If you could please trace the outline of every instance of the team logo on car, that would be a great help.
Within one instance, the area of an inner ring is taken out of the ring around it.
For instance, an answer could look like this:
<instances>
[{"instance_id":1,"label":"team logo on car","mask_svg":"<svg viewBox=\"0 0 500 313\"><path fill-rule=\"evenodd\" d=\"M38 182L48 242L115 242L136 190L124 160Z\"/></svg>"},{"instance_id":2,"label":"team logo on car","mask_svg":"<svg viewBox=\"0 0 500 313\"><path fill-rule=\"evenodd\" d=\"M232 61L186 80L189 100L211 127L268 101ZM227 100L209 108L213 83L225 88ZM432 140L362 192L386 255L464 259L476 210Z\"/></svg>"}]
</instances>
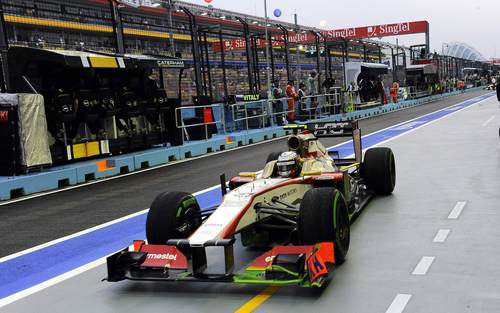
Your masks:
<instances>
[{"instance_id":1,"label":"team logo on car","mask_svg":"<svg viewBox=\"0 0 500 313\"><path fill-rule=\"evenodd\" d=\"M268 263L272 262L276 256L269 256L265 258L265 262Z\"/></svg>"},{"instance_id":2,"label":"team logo on car","mask_svg":"<svg viewBox=\"0 0 500 313\"><path fill-rule=\"evenodd\" d=\"M148 260L149 259L160 260L174 260L174 262L177 258L177 254L172 254L168 253L164 254L157 254L151 253L147 255Z\"/></svg>"}]
</instances>

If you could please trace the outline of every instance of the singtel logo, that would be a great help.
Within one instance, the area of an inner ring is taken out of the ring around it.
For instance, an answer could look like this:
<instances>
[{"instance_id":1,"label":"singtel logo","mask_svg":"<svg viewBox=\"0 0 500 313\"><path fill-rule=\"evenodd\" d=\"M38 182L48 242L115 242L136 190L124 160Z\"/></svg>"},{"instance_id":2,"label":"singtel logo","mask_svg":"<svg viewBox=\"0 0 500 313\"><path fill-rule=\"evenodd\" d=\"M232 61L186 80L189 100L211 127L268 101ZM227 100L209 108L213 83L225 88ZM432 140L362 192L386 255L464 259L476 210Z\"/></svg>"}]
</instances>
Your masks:
<instances>
[{"instance_id":1,"label":"singtel logo","mask_svg":"<svg viewBox=\"0 0 500 313\"><path fill-rule=\"evenodd\" d=\"M378 35L390 34L397 35L401 33L410 31L410 23L398 23L400 24L382 25L380 26L378 31Z\"/></svg>"},{"instance_id":2,"label":"singtel logo","mask_svg":"<svg viewBox=\"0 0 500 313\"><path fill-rule=\"evenodd\" d=\"M339 38L347 38L356 37L356 29L354 28L347 28L345 29L335 30L331 30L326 32L326 36L330 39Z\"/></svg>"}]
</instances>

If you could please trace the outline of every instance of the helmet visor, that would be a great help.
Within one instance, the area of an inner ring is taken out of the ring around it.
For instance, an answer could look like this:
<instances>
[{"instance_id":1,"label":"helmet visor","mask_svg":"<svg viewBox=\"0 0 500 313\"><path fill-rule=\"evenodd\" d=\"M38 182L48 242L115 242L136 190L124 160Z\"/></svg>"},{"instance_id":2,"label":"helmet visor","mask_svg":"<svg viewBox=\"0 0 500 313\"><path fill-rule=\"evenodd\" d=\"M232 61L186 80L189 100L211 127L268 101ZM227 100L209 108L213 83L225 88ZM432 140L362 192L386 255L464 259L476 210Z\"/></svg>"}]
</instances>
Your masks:
<instances>
[{"instance_id":1,"label":"helmet visor","mask_svg":"<svg viewBox=\"0 0 500 313\"><path fill-rule=\"evenodd\" d=\"M288 177L297 167L295 161L288 161L286 162L281 162L277 164L277 166L278 174L283 177Z\"/></svg>"}]
</instances>

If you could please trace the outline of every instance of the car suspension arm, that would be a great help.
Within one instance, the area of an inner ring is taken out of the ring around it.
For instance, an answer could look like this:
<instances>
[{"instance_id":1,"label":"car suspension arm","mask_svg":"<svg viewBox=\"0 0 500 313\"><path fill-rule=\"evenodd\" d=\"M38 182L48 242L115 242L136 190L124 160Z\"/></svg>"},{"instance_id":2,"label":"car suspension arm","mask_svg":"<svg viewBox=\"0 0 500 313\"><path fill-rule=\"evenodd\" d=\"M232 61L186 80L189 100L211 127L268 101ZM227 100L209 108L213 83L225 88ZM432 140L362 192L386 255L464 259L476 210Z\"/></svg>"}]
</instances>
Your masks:
<instances>
[{"instance_id":1,"label":"car suspension arm","mask_svg":"<svg viewBox=\"0 0 500 313\"><path fill-rule=\"evenodd\" d=\"M271 209L262 208L257 210L256 209L257 213L261 213L268 214L275 216L281 216L289 219L293 219L296 218L297 214L285 212L280 211L272 209Z\"/></svg>"},{"instance_id":2,"label":"car suspension arm","mask_svg":"<svg viewBox=\"0 0 500 313\"><path fill-rule=\"evenodd\" d=\"M275 197L272 198L271 202L274 203L280 204L290 209L293 209L298 212L299 208L296 206L292 204L279 200L279 198L275 196Z\"/></svg>"},{"instance_id":3,"label":"car suspension arm","mask_svg":"<svg viewBox=\"0 0 500 313\"><path fill-rule=\"evenodd\" d=\"M254 206L257 211L259 211L263 209L271 210L275 210L285 212L287 213L296 215L299 211L297 208L283 207L275 206L267 204L259 203L258 203Z\"/></svg>"}]
</instances>

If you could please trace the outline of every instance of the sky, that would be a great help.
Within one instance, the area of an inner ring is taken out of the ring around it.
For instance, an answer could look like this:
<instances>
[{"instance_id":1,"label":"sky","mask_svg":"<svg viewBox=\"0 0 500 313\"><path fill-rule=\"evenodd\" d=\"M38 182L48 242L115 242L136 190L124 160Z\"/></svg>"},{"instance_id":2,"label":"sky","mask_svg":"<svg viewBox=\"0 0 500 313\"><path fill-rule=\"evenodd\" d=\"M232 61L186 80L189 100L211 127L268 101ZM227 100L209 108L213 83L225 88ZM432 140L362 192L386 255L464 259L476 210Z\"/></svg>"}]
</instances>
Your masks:
<instances>
[{"instance_id":1,"label":"sky","mask_svg":"<svg viewBox=\"0 0 500 313\"><path fill-rule=\"evenodd\" d=\"M430 27L431 51L441 52L442 44L457 41L467 43L483 54L487 59L500 56L500 0L375 0L371 1L361 0L353 1L325 0L267 0L269 17L275 9L279 8L283 13L280 20L293 22L293 14L297 12L299 24L327 29L334 29L423 20L429 21ZM218 8L264 17L264 0L212 0L210 4ZM385 37L383 41L396 43L396 37L401 45L425 44L424 34L393 37ZM206 0L183 0L192 3L207 5ZM319 27L322 20L326 21L326 27Z\"/></svg>"}]
</instances>

